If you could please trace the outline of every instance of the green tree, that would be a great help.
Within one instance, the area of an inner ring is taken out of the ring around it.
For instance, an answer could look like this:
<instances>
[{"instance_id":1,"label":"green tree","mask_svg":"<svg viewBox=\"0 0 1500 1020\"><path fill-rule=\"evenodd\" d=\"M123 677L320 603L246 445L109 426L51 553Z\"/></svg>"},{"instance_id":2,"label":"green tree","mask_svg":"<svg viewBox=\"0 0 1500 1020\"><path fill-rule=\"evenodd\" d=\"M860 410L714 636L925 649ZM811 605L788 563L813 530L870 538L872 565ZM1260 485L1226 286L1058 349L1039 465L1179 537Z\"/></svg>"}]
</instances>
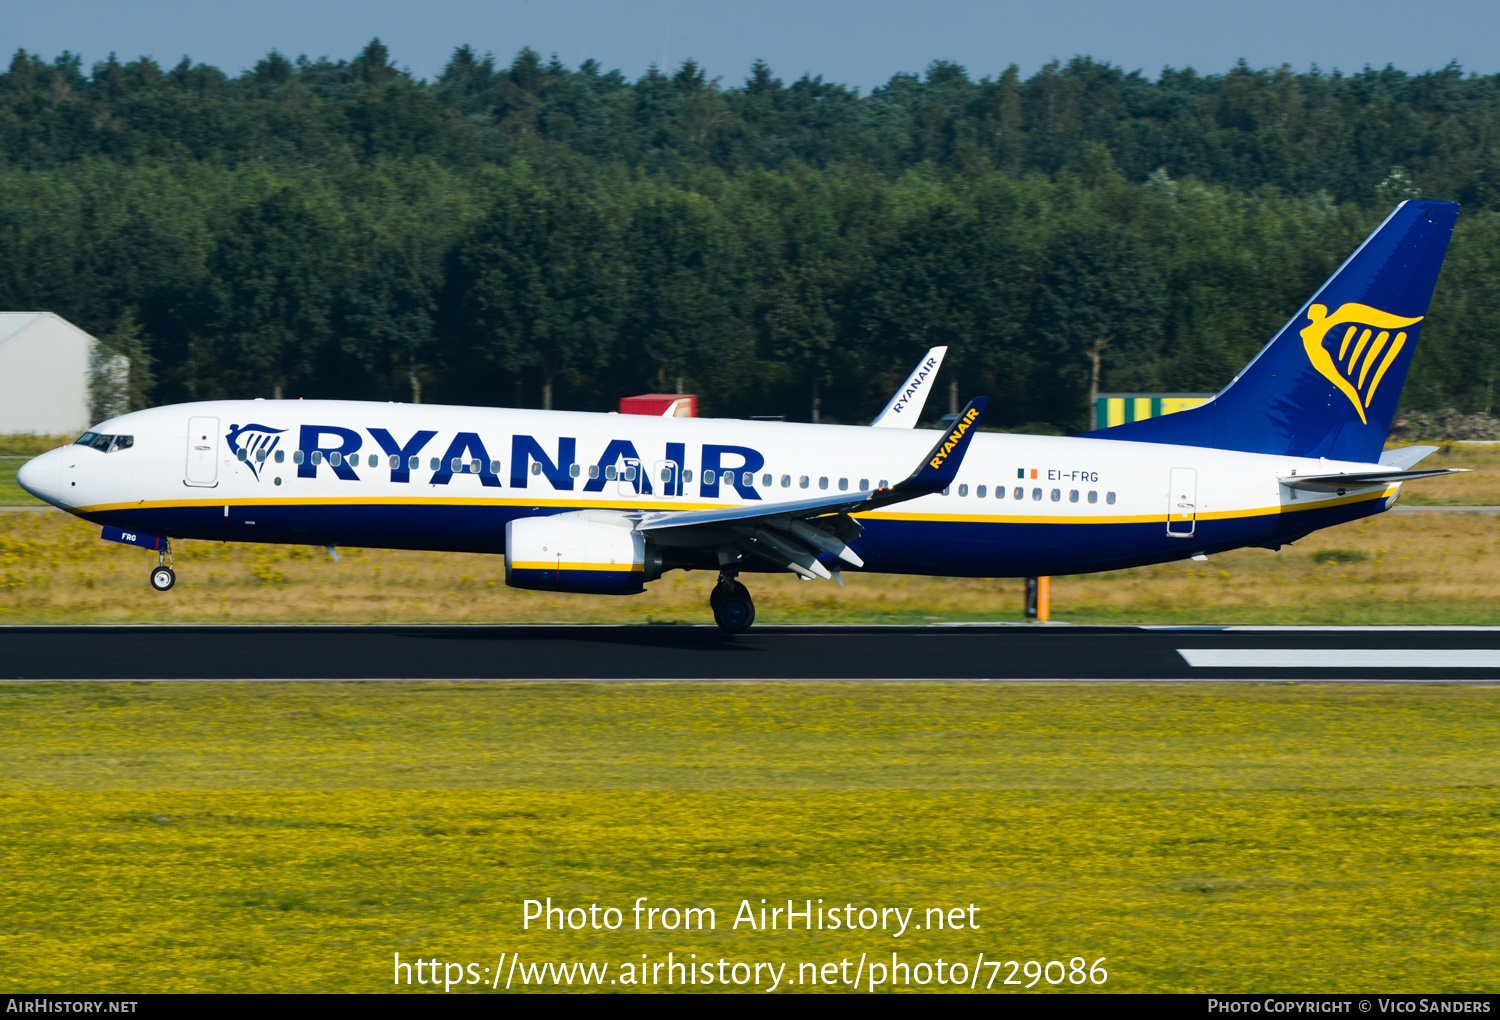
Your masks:
<instances>
[{"instance_id":1,"label":"green tree","mask_svg":"<svg viewBox=\"0 0 1500 1020\"><path fill-rule=\"evenodd\" d=\"M214 335L207 341L221 372L215 390L242 396L258 392L280 399L294 386L318 385L311 371L332 335L332 316L343 273L338 235L327 216L286 187L235 214L230 229L220 235L208 260L208 298Z\"/></svg>"},{"instance_id":2,"label":"green tree","mask_svg":"<svg viewBox=\"0 0 1500 1020\"><path fill-rule=\"evenodd\" d=\"M608 371L618 330L624 273L614 250L615 225L598 201L569 182L550 188L522 174L501 193L492 211L462 243L457 256L465 323L471 331L473 348L486 360L510 375L518 390L527 371L539 376L542 408L553 408L555 383L561 378L578 387Z\"/></svg>"},{"instance_id":3,"label":"green tree","mask_svg":"<svg viewBox=\"0 0 1500 1020\"><path fill-rule=\"evenodd\" d=\"M1152 359L1161 336L1165 292L1158 274L1140 243L1121 229L1107 223L1064 230L1052 239L1038 276L1031 332L1057 370L1055 396L1065 399L1054 420L1060 424L1089 421L1104 373L1106 357L1119 364ZM1079 395L1067 400L1063 394L1069 389ZM1071 412L1062 407L1079 408Z\"/></svg>"}]
</instances>

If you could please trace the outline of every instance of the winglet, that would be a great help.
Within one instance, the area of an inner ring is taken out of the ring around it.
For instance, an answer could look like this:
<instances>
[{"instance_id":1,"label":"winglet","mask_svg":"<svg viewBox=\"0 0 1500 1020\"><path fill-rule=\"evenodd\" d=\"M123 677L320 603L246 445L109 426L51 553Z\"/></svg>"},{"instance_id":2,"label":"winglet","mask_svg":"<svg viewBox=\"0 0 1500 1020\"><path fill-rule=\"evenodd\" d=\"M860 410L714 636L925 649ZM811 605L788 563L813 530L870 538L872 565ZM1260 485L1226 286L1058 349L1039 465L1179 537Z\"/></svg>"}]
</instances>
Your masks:
<instances>
[{"instance_id":1,"label":"winglet","mask_svg":"<svg viewBox=\"0 0 1500 1020\"><path fill-rule=\"evenodd\" d=\"M956 476L971 440L977 430L988 402L988 397L975 397L963 410L913 474L892 488L892 493L906 497L941 491L949 486Z\"/></svg>"},{"instance_id":2,"label":"winglet","mask_svg":"<svg viewBox=\"0 0 1500 1020\"><path fill-rule=\"evenodd\" d=\"M930 349L876 418L870 423L870 427L897 428L913 428L920 417L931 389L931 380L936 376L948 348L944 345Z\"/></svg>"}]
</instances>

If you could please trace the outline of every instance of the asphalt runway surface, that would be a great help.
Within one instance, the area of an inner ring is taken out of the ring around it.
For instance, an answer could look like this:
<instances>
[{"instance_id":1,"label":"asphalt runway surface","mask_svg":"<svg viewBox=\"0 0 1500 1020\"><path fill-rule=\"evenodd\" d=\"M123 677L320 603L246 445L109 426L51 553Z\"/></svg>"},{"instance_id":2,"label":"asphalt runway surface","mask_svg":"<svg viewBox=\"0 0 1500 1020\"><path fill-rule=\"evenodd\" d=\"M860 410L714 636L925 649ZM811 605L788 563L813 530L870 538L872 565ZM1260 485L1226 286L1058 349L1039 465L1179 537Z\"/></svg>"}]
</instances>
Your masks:
<instances>
[{"instance_id":1,"label":"asphalt runway surface","mask_svg":"<svg viewBox=\"0 0 1500 1020\"><path fill-rule=\"evenodd\" d=\"M982 625L901 627L759 627L741 637L726 637L712 626L172 626L0 627L0 680L519 680L1170 681L1282 681L1500 683L1500 628L1182 628Z\"/></svg>"}]
</instances>

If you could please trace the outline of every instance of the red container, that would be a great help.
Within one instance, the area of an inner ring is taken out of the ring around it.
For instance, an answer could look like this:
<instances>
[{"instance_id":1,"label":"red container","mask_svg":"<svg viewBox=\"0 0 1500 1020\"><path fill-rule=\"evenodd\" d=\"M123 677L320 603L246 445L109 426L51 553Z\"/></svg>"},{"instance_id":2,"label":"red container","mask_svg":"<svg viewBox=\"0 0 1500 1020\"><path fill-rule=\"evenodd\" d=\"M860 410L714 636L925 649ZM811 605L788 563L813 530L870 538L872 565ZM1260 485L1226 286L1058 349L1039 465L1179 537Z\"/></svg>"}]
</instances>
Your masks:
<instances>
[{"instance_id":1,"label":"red container","mask_svg":"<svg viewBox=\"0 0 1500 1020\"><path fill-rule=\"evenodd\" d=\"M619 413L668 417L697 417L697 399L695 394L668 394L651 393L620 398Z\"/></svg>"}]
</instances>

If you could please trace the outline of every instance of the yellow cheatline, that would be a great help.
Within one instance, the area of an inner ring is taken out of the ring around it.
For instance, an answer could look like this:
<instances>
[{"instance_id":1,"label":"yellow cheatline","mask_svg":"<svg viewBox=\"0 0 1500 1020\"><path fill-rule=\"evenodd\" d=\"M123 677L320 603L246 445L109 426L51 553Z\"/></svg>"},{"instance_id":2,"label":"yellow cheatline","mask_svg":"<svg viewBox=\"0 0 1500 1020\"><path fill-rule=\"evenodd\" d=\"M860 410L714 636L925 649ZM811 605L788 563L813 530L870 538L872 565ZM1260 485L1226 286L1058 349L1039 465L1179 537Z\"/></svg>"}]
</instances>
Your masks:
<instances>
[{"instance_id":1,"label":"yellow cheatline","mask_svg":"<svg viewBox=\"0 0 1500 1020\"><path fill-rule=\"evenodd\" d=\"M514 561L510 564L512 569L556 571L560 570L575 571L623 572L644 571L643 565L630 563L626 564L555 561Z\"/></svg>"},{"instance_id":2,"label":"yellow cheatline","mask_svg":"<svg viewBox=\"0 0 1500 1020\"><path fill-rule=\"evenodd\" d=\"M394 506L410 505L467 506L528 506L562 508L602 509L598 500L535 498L393 496L339 496L341 497L201 499L150 501L94 505L76 508L76 513L94 513L118 510L207 507L296 506ZM646 505L626 504L611 508L632 511L687 510L713 508L721 504L705 502L680 502L663 500Z\"/></svg>"},{"instance_id":3,"label":"yellow cheatline","mask_svg":"<svg viewBox=\"0 0 1500 1020\"><path fill-rule=\"evenodd\" d=\"M656 503L645 506L604 507L583 501L430 499L421 497L394 497L367 499L337 497L325 499L263 500L236 500L226 504L237 508L255 505L340 506L427 505L462 506L524 506L548 509L568 508L617 509L623 512L715 508L720 504L694 503L690 504ZM1164 520L1166 514L1096 516L1085 512L1073 515L959 514L914 514L891 511L871 511L851 513L854 518L922 522L1097 524L1149 523ZM1324 500L1311 500L1295 506L1280 504L1224 511L1197 513L1198 520L1230 519L1325 508L1350 503L1383 498L1397 490L1394 484L1382 491ZM147 502L101 505L77 508L72 512L82 515L106 512L111 510L226 506L224 501Z\"/></svg>"}]
</instances>

